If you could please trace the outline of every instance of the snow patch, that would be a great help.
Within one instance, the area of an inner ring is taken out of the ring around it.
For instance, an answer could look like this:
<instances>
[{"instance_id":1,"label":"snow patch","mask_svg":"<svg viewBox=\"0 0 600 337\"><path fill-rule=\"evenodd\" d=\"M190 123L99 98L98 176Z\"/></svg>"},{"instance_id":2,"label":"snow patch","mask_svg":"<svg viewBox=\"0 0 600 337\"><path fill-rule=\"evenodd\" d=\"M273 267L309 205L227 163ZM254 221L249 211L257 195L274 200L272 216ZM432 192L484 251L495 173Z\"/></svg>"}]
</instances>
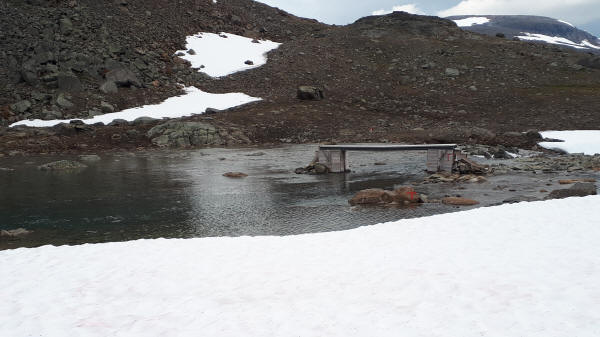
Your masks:
<instances>
[{"instance_id":1,"label":"snow patch","mask_svg":"<svg viewBox=\"0 0 600 337\"><path fill-rule=\"evenodd\" d=\"M572 24L566 21L565 21L558 19L557 20L557 21L563 23L572 27L574 28L576 27Z\"/></svg>"},{"instance_id":2,"label":"snow patch","mask_svg":"<svg viewBox=\"0 0 600 337\"><path fill-rule=\"evenodd\" d=\"M560 45L567 46L579 49L589 49L590 47L600 49L600 47L592 45L589 41L585 40L581 43L577 43L563 37L555 36L551 36L540 34L529 33L521 32L526 35L517 36L520 40L535 41L542 41L547 43Z\"/></svg>"},{"instance_id":3,"label":"snow patch","mask_svg":"<svg viewBox=\"0 0 600 337\"><path fill-rule=\"evenodd\" d=\"M34 119L36 120L24 120L11 124L10 127L22 125L33 127L50 127L62 123L68 123L73 120L81 120L87 124L103 123L107 124L116 119L123 119L128 121L132 121L140 117L149 117L158 119L165 118L176 118L205 113L207 108L213 108L221 110L252 102L261 100L260 98L252 97L242 93L234 93L218 94L208 93L194 87L186 87L184 95L172 97L167 99L161 103L153 105L147 105L140 107L128 109L118 112L100 115L87 119L47 120Z\"/></svg>"},{"instance_id":4,"label":"snow patch","mask_svg":"<svg viewBox=\"0 0 600 337\"><path fill-rule=\"evenodd\" d=\"M589 337L600 335L600 225L600 196L498 206L364 227L348 231L285 237L210 238L183 240L145 240L129 242L0 251L0 290L0 324L3 336L145 336L304 336L428 336L451 337L507 336L558 337L568 336Z\"/></svg>"},{"instance_id":5,"label":"snow patch","mask_svg":"<svg viewBox=\"0 0 600 337\"><path fill-rule=\"evenodd\" d=\"M467 27L475 25L479 25L484 24L490 22L490 19L486 17L472 17L463 19L456 20L452 20L460 27Z\"/></svg>"},{"instance_id":6,"label":"snow patch","mask_svg":"<svg viewBox=\"0 0 600 337\"><path fill-rule=\"evenodd\" d=\"M410 14L425 15L425 13L418 8L416 4L412 3L414 4L409 4L403 5L393 6L391 10L380 9L372 12L372 15L385 15L390 14L394 12L399 11L405 12Z\"/></svg>"},{"instance_id":7,"label":"snow patch","mask_svg":"<svg viewBox=\"0 0 600 337\"><path fill-rule=\"evenodd\" d=\"M541 135L545 138L549 138L562 140L565 142L540 142L539 145L548 149L558 149L570 153L583 153L589 155L600 154L600 131L596 130L577 130L573 131L549 131L541 132Z\"/></svg>"},{"instance_id":8,"label":"snow patch","mask_svg":"<svg viewBox=\"0 0 600 337\"><path fill-rule=\"evenodd\" d=\"M270 51L279 47L282 44L266 40L255 40L245 37L227 33L214 34L212 33L200 33L186 38L186 50L181 50L176 53L179 54L184 53L180 57L190 62L192 67L212 77L220 77L261 66L267 63L267 59L266 54ZM190 55L189 50L195 50ZM245 64L249 61L253 64Z\"/></svg>"}]
</instances>

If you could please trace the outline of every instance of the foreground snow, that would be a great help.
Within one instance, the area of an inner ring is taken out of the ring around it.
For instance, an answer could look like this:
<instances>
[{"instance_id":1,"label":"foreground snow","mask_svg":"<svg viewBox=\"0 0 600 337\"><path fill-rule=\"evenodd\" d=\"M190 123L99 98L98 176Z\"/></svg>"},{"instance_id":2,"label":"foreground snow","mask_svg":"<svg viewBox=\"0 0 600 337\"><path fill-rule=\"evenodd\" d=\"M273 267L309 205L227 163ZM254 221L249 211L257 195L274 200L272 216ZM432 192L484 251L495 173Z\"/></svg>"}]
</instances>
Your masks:
<instances>
[{"instance_id":1,"label":"foreground snow","mask_svg":"<svg viewBox=\"0 0 600 337\"><path fill-rule=\"evenodd\" d=\"M472 17L463 19L456 20L452 20L460 27L467 27L475 25L479 25L484 24L490 22L490 21L491 20L486 17Z\"/></svg>"},{"instance_id":2,"label":"foreground snow","mask_svg":"<svg viewBox=\"0 0 600 337\"><path fill-rule=\"evenodd\" d=\"M180 57L190 62L193 68L197 68L201 71L212 77L222 77L233 73L258 67L264 65L267 61L266 54L271 50L278 48L280 43L264 40L255 40L241 36L227 33L216 34L210 33L201 33L196 35L187 37L186 42L186 50L177 51L185 54ZM252 61L253 65L245 64L246 61ZM187 53L190 49L194 50L194 54Z\"/></svg>"},{"instance_id":3,"label":"foreground snow","mask_svg":"<svg viewBox=\"0 0 600 337\"><path fill-rule=\"evenodd\" d=\"M587 40L584 40L580 43L575 42L570 40L563 37L555 36L550 36L542 34L526 33L521 33L524 34L516 37L522 40L533 41L542 41L547 43L559 45L572 47L578 49L600 49L600 46L595 45L591 43Z\"/></svg>"},{"instance_id":4,"label":"foreground snow","mask_svg":"<svg viewBox=\"0 0 600 337\"><path fill-rule=\"evenodd\" d=\"M87 119L81 120L87 124L103 123L107 124L116 119L122 119L128 121L132 121L140 117L149 117L158 119L165 118L176 118L205 113L207 108L213 108L221 110L252 102L262 100L259 98L252 97L242 93L213 94L205 92L194 87L186 87L184 95L169 98L160 104L150 105L128 109L118 112L100 115ZM63 123L68 123L72 120L36 120L24 120L11 124L10 127L22 125L33 127L48 127Z\"/></svg>"},{"instance_id":5,"label":"foreground snow","mask_svg":"<svg viewBox=\"0 0 600 337\"><path fill-rule=\"evenodd\" d=\"M538 145L548 149L558 149L570 153L583 153L589 155L600 154L600 131L596 130L579 130L577 131L546 131L541 133L544 138L549 138L562 140L565 142L542 142Z\"/></svg>"},{"instance_id":6,"label":"foreground snow","mask_svg":"<svg viewBox=\"0 0 600 337\"><path fill-rule=\"evenodd\" d=\"M508 205L383 224L342 232L283 237L210 238L185 240L153 240L68 247L47 247L0 252L2 275L0 281L0 325L5 336L304 336L462 336L595 337L600 335L600 211L600 196Z\"/></svg>"}]
</instances>

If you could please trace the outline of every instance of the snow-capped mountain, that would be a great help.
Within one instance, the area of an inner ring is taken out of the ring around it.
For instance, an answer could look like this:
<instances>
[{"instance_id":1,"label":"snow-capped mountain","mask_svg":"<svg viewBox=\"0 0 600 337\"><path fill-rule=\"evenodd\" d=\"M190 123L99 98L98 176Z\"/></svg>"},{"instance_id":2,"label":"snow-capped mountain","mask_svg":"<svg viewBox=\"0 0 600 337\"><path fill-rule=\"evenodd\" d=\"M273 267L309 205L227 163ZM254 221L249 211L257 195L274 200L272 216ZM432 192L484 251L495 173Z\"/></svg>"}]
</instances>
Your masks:
<instances>
[{"instance_id":1,"label":"snow-capped mountain","mask_svg":"<svg viewBox=\"0 0 600 337\"><path fill-rule=\"evenodd\" d=\"M592 34L582 30L567 22L562 20L538 16L516 15L478 15L474 16L457 16L447 17L452 20L460 27L467 30L494 36L500 33L504 34L508 38L519 38L520 40L542 42L575 48L584 51L588 51L600 53L600 39Z\"/></svg>"}]
</instances>

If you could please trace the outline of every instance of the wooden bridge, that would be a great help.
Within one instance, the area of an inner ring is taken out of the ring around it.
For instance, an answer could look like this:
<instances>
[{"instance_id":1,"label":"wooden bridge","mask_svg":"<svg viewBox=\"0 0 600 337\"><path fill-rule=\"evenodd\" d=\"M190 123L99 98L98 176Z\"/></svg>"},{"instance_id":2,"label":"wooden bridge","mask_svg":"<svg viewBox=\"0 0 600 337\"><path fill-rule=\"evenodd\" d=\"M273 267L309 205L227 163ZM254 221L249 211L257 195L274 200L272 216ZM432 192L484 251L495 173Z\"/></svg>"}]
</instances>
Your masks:
<instances>
[{"instance_id":1,"label":"wooden bridge","mask_svg":"<svg viewBox=\"0 0 600 337\"><path fill-rule=\"evenodd\" d=\"M316 157L317 161L326 166L331 173L347 172L346 159L346 151L427 151L427 160L426 169L430 172L441 172L439 171L451 172L453 167L454 162L460 159L466 159L467 156L457 149L457 144L427 144L417 145L375 144L371 145L353 144L347 144L343 145L320 145Z\"/></svg>"}]
</instances>

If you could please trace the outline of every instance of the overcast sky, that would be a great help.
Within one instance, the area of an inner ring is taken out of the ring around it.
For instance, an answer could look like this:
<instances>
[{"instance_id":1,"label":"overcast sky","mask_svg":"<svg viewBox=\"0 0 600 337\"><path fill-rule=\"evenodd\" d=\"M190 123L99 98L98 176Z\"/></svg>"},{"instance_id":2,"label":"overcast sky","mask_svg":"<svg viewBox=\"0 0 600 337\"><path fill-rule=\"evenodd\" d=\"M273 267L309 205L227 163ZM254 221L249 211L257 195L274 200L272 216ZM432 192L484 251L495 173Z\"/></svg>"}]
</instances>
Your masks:
<instances>
[{"instance_id":1,"label":"overcast sky","mask_svg":"<svg viewBox=\"0 0 600 337\"><path fill-rule=\"evenodd\" d=\"M335 24L345 24L350 23L361 17L375 13L379 14L392 11L393 9L402 10L419 14L435 15L439 16L481 14L524 14L548 16L567 21L596 35L600 36L600 0L541 0L537 1L517 0L412 0L405 1L392 0L261 0L259 1L282 9L299 16L313 18L326 23Z\"/></svg>"}]
</instances>

